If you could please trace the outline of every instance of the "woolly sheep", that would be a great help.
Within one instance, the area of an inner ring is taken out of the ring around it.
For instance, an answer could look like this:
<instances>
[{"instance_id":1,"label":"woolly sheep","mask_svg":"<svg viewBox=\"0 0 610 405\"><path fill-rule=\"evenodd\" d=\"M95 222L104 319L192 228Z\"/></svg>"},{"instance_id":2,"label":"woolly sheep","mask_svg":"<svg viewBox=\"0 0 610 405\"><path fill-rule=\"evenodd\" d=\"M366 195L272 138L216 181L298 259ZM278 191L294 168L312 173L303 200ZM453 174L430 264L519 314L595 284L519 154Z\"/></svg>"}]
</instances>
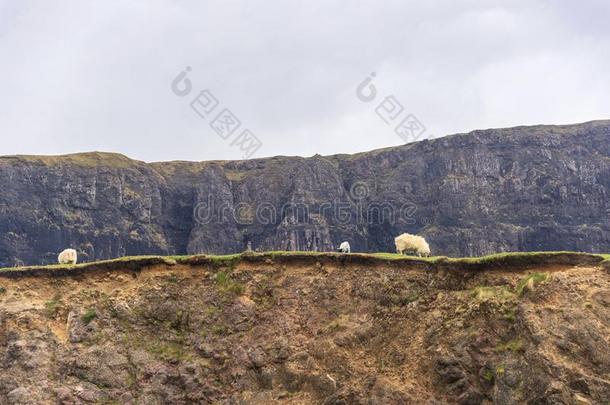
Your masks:
<instances>
[{"instance_id":1,"label":"woolly sheep","mask_svg":"<svg viewBox=\"0 0 610 405\"><path fill-rule=\"evenodd\" d=\"M58 262L61 264L73 264L73 265L77 263L77 253L75 249L66 249L60 253L58 257Z\"/></svg>"},{"instance_id":2,"label":"woolly sheep","mask_svg":"<svg viewBox=\"0 0 610 405\"><path fill-rule=\"evenodd\" d=\"M350 253L351 251L349 242L345 241L343 242L342 242L340 246L337 250L342 253Z\"/></svg>"},{"instance_id":3,"label":"woolly sheep","mask_svg":"<svg viewBox=\"0 0 610 405\"><path fill-rule=\"evenodd\" d=\"M426 257L430 256L430 248L428 244L424 238L420 236L403 233L395 238L396 253L403 254L407 252L414 252L417 256L421 257L422 256Z\"/></svg>"}]
</instances>

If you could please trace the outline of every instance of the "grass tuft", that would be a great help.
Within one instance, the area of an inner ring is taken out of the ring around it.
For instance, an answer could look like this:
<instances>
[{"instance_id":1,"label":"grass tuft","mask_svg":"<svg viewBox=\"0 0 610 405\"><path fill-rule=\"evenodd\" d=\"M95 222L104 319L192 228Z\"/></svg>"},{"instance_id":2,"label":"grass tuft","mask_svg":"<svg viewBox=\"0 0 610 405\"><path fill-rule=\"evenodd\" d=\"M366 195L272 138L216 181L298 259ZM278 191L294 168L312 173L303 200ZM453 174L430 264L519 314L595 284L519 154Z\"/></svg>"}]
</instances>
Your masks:
<instances>
[{"instance_id":1,"label":"grass tuft","mask_svg":"<svg viewBox=\"0 0 610 405\"><path fill-rule=\"evenodd\" d=\"M229 329L226 325L220 324L216 324L211 327L211 331L216 335L221 336L225 336L229 334Z\"/></svg>"},{"instance_id":2,"label":"grass tuft","mask_svg":"<svg viewBox=\"0 0 610 405\"><path fill-rule=\"evenodd\" d=\"M330 333L339 331L344 330L346 329L348 324L349 324L349 315L343 314L341 315L340 315L335 319L329 322L328 323L323 329L325 332Z\"/></svg>"},{"instance_id":3,"label":"grass tuft","mask_svg":"<svg viewBox=\"0 0 610 405\"><path fill-rule=\"evenodd\" d=\"M93 308L89 308L81 317L81 319L85 325L88 325L91 321L97 317L97 314L95 309Z\"/></svg>"},{"instance_id":4,"label":"grass tuft","mask_svg":"<svg viewBox=\"0 0 610 405\"><path fill-rule=\"evenodd\" d=\"M472 296L479 300L483 300L495 298L500 299L509 299L513 297L513 295L506 287L502 286L494 286L490 287L484 286L479 286L474 288L472 292Z\"/></svg>"},{"instance_id":5,"label":"grass tuft","mask_svg":"<svg viewBox=\"0 0 610 405\"><path fill-rule=\"evenodd\" d=\"M166 361L185 360L191 357L186 353L182 344L178 342L167 342L161 341L159 342L155 342L150 344L145 347L147 351L155 355L162 360Z\"/></svg>"},{"instance_id":6,"label":"grass tuft","mask_svg":"<svg viewBox=\"0 0 610 405\"><path fill-rule=\"evenodd\" d=\"M52 318L56 316L61 306L61 297L59 294L55 294L55 295L52 300L45 302L44 307L45 305L44 313L48 318Z\"/></svg>"},{"instance_id":7,"label":"grass tuft","mask_svg":"<svg viewBox=\"0 0 610 405\"><path fill-rule=\"evenodd\" d=\"M501 317L505 320L512 323L516 322L517 318L517 312L515 308L510 308L506 309L503 316Z\"/></svg>"},{"instance_id":8,"label":"grass tuft","mask_svg":"<svg viewBox=\"0 0 610 405\"><path fill-rule=\"evenodd\" d=\"M508 342L499 344L496 346L495 351L500 353L503 352L510 351L515 353L518 352L522 352L526 349L524 349L523 341L520 339L515 339L517 340L512 340Z\"/></svg>"},{"instance_id":9,"label":"grass tuft","mask_svg":"<svg viewBox=\"0 0 610 405\"><path fill-rule=\"evenodd\" d=\"M525 292L529 291L533 291L536 286L541 283L547 280L548 276L546 273L540 273L536 272L529 275L523 278L519 281L517 285L516 290L517 295L522 296Z\"/></svg>"},{"instance_id":10,"label":"grass tuft","mask_svg":"<svg viewBox=\"0 0 610 405\"><path fill-rule=\"evenodd\" d=\"M219 289L222 294L230 297L234 297L242 295L244 291L244 286L240 283L232 278L232 275L230 271L219 271L214 277L216 283Z\"/></svg>"}]
</instances>

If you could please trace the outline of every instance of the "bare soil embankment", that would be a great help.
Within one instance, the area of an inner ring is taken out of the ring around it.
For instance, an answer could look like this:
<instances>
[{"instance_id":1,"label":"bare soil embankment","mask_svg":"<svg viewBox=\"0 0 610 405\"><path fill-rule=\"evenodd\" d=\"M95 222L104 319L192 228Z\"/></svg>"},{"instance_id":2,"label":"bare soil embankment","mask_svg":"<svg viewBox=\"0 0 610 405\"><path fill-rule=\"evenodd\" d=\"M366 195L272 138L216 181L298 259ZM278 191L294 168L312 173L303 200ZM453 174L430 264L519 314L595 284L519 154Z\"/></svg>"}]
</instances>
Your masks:
<instances>
[{"instance_id":1,"label":"bare soil embankment","mask_svg":"<svg viewBox=\"0 0 610 405\"><path fill-rule=\"evenodd\" d=\"M81 265L5 269L0 271L0 345L3 354L0 365L0 403L70 404L91 403L175 404L198 403L306 404L517 403L606 404L610 397L610 272L602 256L567 253L510 254L470 259L416 259L385 255L289 254L276 252L254 255L131 258Z\"/></svg>"}]
</instances>

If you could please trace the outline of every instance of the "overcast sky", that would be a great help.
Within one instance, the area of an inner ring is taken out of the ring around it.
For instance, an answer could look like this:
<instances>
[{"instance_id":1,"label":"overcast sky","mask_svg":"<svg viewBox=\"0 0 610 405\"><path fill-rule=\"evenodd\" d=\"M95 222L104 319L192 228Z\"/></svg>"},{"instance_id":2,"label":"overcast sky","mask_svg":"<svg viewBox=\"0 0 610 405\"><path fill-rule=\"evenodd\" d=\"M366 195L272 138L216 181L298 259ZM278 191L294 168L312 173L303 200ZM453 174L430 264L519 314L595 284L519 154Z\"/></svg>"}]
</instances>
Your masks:
<instances>
[{"instance_id":1,"label":"overcast sky","mask_svg":"<svg viewBox=\"0 0 610 405\"><path fill-rule=\"evenodd\" d=\"M348 1L323 0L293 1L288 0L198 1L153 0L131 1L32 1L0 0L0 154L60 154L93 150L117 152L145 161L239 159L245 154L232 141L246 128L263 143L254 156L350 153L405 143L374 111L379 103L392 94L404 107L403 115L414 114L426 128L425 136L436 137L475 129L544 123L558 124L610 118L610 4L607 0L589 1L391 0ZM209 125L223 108L228 108L241 122L241 127L225 141ZM201 118L189 104L205 88L219 101L216 109ZM377 99L365 103L355 95L358 85L373 71ZM172 81L188 66L192 92L182 97L173 93Z\"/></svg>"}]
</instances>

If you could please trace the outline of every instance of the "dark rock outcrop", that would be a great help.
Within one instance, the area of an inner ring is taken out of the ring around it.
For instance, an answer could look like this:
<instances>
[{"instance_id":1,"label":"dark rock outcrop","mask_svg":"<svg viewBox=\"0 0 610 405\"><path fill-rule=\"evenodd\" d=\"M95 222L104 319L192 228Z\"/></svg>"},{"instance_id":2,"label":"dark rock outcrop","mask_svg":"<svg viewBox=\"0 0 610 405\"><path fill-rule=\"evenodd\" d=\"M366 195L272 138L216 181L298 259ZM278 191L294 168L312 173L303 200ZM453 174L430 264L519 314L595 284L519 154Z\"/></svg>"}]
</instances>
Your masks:
<instances>
[{"instance_id":1,"label":"dark rock outcrop","mask_svg":"<svg viewBox=\"0 0 610 405\"><path fill-rule=\"evenodd\" d=\"M469 256L503 251L570 250L597 252L610 251L610 120L577 125L520 127L511 129L483 130L353 155L315 156L310 158L284 157L237 161L143 163L116 154L89 153L55 157L10 156L0 158L0 266L55 262L58 251L71 246L78 250L82 261L138 254L224 253L243 251L250 240L255 250L330 250L343 240L349 240L354 251L393 251L393 236L404 231L426 235L434 254Z\"/></svg>"}]
</instances>

